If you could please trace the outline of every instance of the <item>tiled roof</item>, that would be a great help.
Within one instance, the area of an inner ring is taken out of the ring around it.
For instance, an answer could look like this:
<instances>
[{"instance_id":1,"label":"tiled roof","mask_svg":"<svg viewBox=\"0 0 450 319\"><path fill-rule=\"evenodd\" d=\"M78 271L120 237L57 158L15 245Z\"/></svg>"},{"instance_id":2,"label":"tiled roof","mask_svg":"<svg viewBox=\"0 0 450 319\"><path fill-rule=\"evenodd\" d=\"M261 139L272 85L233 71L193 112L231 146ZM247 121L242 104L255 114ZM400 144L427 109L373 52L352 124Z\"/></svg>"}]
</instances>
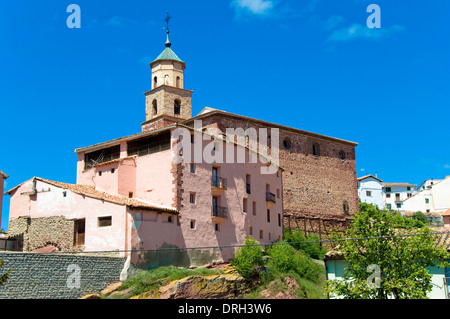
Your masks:
<instances>
[{"instance_id":1,"label":"tiled roof","mask_svg":"<svg viewBox=\"0 0 450 319\"><path fill-rule=\"evenodd\" d=\"M0 175L3 176L4 179L7 179L9 176L5 173L1 171L0 170Z\"/></svg>"},{"instance_id":2,"label":"tiled roof","mask_svg":"<svg viewBox=\"0 0 450 319\"><path fill-rule=\"evenodd\" d=\"M450 209L448 209L448 210L441 214L441 216L449 216L450 214Z\"/></svg>"},{"instance_id":3,"label":"tiled roof","mask_svg":"<svg viewBox=\"0 0 450 319\"><path fill-rule=\"evenodd\" d=\"M417 186L416 184L404 183L383 183L382 186L385 187L406 187L410 186L413 187Z\"/></svg>"},{"instance_id":4,"label":"tiled roof","mask_svg":"<svg viewBox=\"0 0 450 319\"><path fill-rule=\"evenodd\" d=\"M166 47L166 49L151 63L161 60L173 60L178 61L184 63L173 51L170 47Z\"/></svg>"},{"instance_id":5,"label":"tiled roof","mask_svg":"<svg viewBox=\"0 0 450 319\"><path fill-rule=\"evenodd\" d=\"M364 179L369 178L373 178L381 182L382 182L382 180L372 175L365 175L367 176L363 176L356 179L359 181L364 180Z\"/></svg>"},{"instance_id":6,"label":"tiled roof","mask_svg":"<svg viewBox=\"0 0 450 319\"><path fill-rule=\"evenodd\" d=\"M170 207L156 204L134 198L129 198L124 196L111 194L101 191L97 190L92 186L76 184L72 184L49 180L37 177L33 178L40 181L60 188L69 190L74 193L94 198L111 202L122 205L125 205L129 207L141 209L147 209L160 211L177 214L179 212L174 208ZM8 191L7 193L10 193L23 184L23 183Z\"/></svg>"}]
</instances>

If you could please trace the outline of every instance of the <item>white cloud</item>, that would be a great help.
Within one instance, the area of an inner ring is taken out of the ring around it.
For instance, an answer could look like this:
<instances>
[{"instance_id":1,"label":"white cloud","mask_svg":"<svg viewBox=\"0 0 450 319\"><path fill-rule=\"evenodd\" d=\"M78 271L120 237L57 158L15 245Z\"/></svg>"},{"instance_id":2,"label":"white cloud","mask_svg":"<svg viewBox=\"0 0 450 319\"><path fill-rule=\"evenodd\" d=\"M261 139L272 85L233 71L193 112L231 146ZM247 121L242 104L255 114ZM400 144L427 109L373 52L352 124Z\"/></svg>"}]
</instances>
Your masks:
<instances>
[{"instance_id":1,"label":"white cloud","mask_svg":"<svg viewBox=\"0 0 450 319\"><path fill-rule=\"evenodd\" d=\"M251 14L260 15L267 15L270 13L274 6L273 1L269 0L233 0L231 3L232 6L236 8L236 13L238 14L242 12L251 13Z\"/></svg>"},{"instance_id":2,"label":"white cloud","mask_svg":"<svg viewBox=\"0 0 450 319\"><path fill-rule=\"evenodd\" d=\"M371 28L355 23L350 26L346 27L339 28L332 32L327 41L339 42L343 42L358 39L376 39L374 40L385 38L396 32L400 32L405 30L405 26L395 25L388 28Z\"/></svg>"}]
</instances>

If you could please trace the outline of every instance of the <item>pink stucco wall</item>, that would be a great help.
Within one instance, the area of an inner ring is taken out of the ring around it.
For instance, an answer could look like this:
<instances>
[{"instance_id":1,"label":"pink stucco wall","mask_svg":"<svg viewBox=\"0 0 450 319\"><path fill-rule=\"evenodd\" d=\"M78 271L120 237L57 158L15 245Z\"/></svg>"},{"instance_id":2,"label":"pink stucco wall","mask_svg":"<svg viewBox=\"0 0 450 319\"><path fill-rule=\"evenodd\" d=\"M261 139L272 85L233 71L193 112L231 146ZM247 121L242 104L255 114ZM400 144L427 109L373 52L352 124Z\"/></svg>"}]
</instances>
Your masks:
<instances>
[{"instance_id":1,"label":"pink stucco wall","mask_svg":"<svg viewBox=\"0 0 450 319\"><path fill-rule=\"evenodd\" d=\"M26 195L21 193L32 191L32 180L25 183L11 194L10 214L9 218L10 222L20 217L43 218L57 216L64 216L67 220L76 219L85 219L85 251L105 251L124 250L125 246L127 225L126 212L126 206L80 195L49 184L36 180L36 186L37 194L33 196ZM112 225L107 227L98 227L98 217L105 217L112 216ZM66 197L62 194L66 191Z\"/></svg>"}]
</instances>

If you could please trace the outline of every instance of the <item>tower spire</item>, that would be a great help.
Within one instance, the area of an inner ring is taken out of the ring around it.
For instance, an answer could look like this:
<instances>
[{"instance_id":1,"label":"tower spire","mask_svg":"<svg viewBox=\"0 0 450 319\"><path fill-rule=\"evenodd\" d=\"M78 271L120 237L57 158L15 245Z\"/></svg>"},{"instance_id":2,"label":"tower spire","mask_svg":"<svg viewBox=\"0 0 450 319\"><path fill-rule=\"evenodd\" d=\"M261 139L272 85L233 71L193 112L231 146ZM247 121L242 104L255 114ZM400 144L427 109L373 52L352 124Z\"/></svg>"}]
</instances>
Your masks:
<instances>
[{"instance_id":1,"label":"tower spire","mask_svg":"<svg viewBox=\"0 0 450 319\"><path fill-rule=\"evenodd\" d=\"M166 13L166 17L164 21L165 21L167 25L166 28L167 36L167 40L165 44L166 47L170 47L171 45L171 43L169 39L169 32L170 34L169 26L169 22L171 18L168 13L167 11Z\"/></svg>"}]
</instances>

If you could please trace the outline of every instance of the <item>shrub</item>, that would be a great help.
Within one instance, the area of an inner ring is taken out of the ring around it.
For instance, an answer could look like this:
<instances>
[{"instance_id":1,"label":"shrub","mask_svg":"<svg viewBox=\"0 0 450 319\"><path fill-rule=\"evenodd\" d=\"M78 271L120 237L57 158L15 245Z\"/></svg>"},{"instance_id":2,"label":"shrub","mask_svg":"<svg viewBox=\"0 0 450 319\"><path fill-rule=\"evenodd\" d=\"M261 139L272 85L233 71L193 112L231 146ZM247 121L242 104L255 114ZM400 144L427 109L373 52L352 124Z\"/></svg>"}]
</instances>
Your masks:
<instances>
[{"instance_id":1,"label":"shrub","mask_svg":"<svg viewBox=\"0 0 450 319\"><path fill-rule=\"evenodd\" d=\"M314 241L319 241L319 236L314 234L308 234L306 238L304 236L301 229L290 231L286 228L284 234L285 241L291 243L292 247L303 252L312 258L319 259L323 259L326 252L326 248L318 243L310 243Z\"/></svg>"},{"instance_id":2,"label":"shrub","mask_svg":"<svg viewBox=\"0 0 450 319\"><path fill-rule=\"evenodd\" d=\"M296 251L291 245L285 244L277 244L279 245L274 245L267 249L267 253L270 257L269 265L269 269L276 273L284 273L292 271L298 274L299 276L314 282L318 282L323 271L320 265L316 263L311 259L300 251Z\"/></svg>"},{"instance_id":3,"label":"shrub","mask_svg":"<svg viewBox=\"0 0 450 319\"><path fill-rule=\"evenodd\" d=\"M248 278L252 277L258 273L258 269L264 264L263 257L263 250L258 241L251 237L247 237L245 241L245 245L257 245L255 246L245 246L239 249L235 255L235 258L230 262L235 268L243 277Z\"/></svg>"}]
</instances>

